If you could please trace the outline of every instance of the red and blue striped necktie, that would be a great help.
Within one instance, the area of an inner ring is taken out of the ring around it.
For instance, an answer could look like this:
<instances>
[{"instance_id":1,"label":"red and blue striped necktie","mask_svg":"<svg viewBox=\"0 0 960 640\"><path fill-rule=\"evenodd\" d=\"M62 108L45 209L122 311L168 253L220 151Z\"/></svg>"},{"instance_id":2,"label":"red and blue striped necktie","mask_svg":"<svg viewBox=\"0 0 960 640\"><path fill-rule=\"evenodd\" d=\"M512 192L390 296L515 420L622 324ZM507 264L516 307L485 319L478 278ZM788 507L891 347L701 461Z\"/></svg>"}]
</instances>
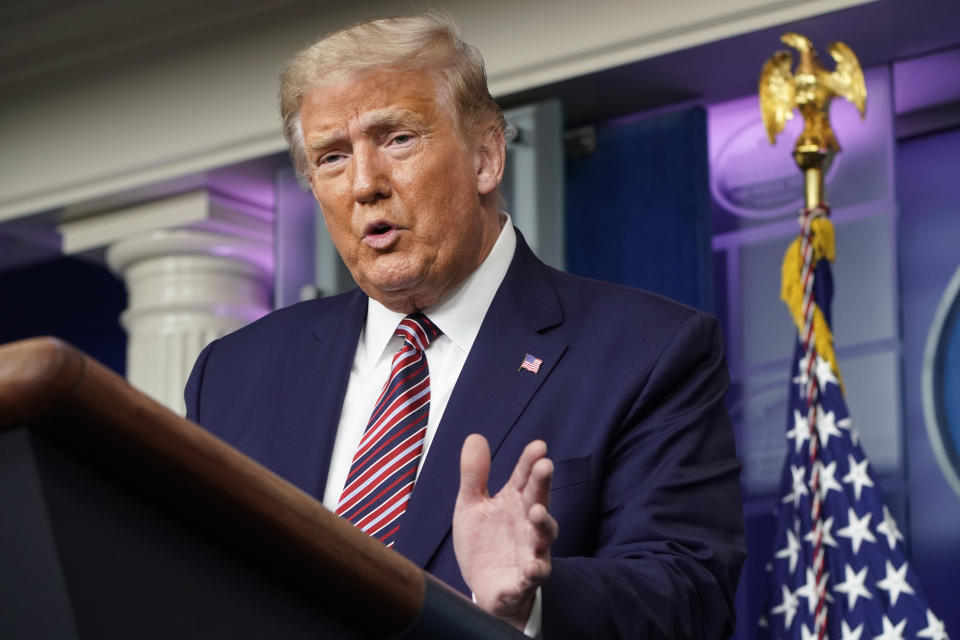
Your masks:
<instances>
[{"instance_id":1,"label":"red and blue striped necktie","mask_svg":"<svg viewBox=\"0 0 960 640\"><path fill-rule=\"evenodd\" d=\"M362 530L389 546L393 545L415 481L418 465L422 454L430 403L430 385L427 361L424 351L431 342L442 333L426 316L419 312L402 319L395 333L405 341L393 358L390 378L379 397L354 457L336 512Z\"/></svg>"}]
</instances>

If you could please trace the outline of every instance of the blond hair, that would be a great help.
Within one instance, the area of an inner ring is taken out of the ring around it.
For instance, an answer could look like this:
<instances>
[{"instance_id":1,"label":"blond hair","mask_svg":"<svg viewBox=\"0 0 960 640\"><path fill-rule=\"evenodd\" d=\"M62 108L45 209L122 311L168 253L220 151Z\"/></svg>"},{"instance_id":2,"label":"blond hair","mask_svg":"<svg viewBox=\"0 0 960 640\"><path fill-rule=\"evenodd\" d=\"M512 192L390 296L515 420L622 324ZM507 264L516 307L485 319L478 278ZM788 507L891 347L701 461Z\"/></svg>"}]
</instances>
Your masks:
<instances>
[{"instance_id":1,"label":"blond hair","mask_svg":"<svg viewBox=\"0 0 960 640\"><path fill-rule=\"evenodd\" d=\"M468 135L476 134L480 128L491 127L501 136L507 128L502 112L489 93L483 59L476 48L462 40L460 29L452 19L440 13L431 12L409 17L396 17L368 21L328 34L290 59L284 67L280 80L279 100L285 138L289 144L295 169L302 179L308 179L309 170L300 117L302 102L310 92L323 84L341 79L355 72L378 67L408 70L425 70L437 72L453 106L463 132Z\"/></svg>"}]
</instances>

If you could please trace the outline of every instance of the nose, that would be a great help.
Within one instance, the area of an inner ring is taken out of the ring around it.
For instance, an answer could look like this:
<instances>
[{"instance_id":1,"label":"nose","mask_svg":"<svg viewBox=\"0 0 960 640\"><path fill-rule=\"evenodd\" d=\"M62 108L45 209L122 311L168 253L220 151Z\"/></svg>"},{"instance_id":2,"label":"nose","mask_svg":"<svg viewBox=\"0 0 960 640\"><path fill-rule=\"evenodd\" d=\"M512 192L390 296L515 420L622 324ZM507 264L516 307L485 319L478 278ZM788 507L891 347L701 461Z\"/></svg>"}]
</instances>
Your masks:
<instances>
[{"instance_id":1,"label":"nose","mask_svg":"<svg viewBox=\"0 0 960 640\"><path fill-rule=\"evenodd\" d=\"M360 203L373 203L389 197L391 193L390 183L386 170L385 162L376 146L372 144L359 144L354 147L352 160L353 176L352 184L354 199Z\"/></svg>"}]
</instances>

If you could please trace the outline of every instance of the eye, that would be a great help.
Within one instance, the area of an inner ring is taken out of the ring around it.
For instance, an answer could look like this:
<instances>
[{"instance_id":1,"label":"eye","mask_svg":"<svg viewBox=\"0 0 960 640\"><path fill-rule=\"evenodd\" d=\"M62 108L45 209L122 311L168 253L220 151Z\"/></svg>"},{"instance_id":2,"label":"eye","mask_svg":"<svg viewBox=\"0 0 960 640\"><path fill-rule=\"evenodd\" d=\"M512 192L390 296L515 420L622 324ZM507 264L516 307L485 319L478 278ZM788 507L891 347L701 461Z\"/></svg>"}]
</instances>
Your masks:
<instances>
[{"instance_id":1,"label":"eye","mask_svg":"<svg viewBox=\"0 0 960 640\"><path fill-rule=\"evenodd\" d=\"M414 139L414 135L409 133L398 133L389 138L388 144L396 146L406 146L412 143Z\"/></svg>"},{"instance_id":2,"label":"eye","mask_svg":"<svg viewBox=\"0 0 960 640\"><path fill-rule=\"evenodd\" d=\"M344 154L335 152L333 153L329 153L322 155L317 159L316 163L318 167L328 165L334 164L344 158Z\"/></svg>"}]
</instances>

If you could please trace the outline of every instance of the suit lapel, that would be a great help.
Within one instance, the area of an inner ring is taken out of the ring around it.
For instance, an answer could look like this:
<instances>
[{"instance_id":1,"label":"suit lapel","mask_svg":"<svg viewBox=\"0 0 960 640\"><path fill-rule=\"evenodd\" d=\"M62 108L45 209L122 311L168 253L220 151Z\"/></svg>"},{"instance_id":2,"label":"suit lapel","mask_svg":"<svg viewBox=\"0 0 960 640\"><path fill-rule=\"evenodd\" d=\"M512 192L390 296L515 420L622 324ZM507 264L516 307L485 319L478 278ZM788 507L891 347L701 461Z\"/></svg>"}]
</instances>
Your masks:
<instances>
[{"instance_id":1,"label":"suit lapel","mask_svg":"<svg viewBox=\"0 0 960 640\"><path fill-rule=\"evenodd\" d=\"M495 458L500 445L527 405L566 350L566 346L542 334L544 330L562 323L563 314L547 269L529 250L518 232L516 252L507 274L490 307L456 384L419 476L403 521L417 524L401 527L394 547L422 568L426 565L449 531L459 482L459 456L463 441L471 432L485 435ZM542 360L538 373L518 369L527 353Z\"/></svg>"},{"instance_id":2,"label":"suit lapel","mask_svg":"<svg viewBox=\"0 0 960 640\"><path fill-rule=\"evenodd\" d=\"M291 353L286 363L282 393L283 398L278 407L279 417L277 425L288 425L287 430L274 441L274 452L297 485L319 499L323 498L329 465L347 384L361 329L364 325L367 306L365 296L359 289L342 296L342 302L336 309L321 314L308 339L296 353Z\"/></svg>"}]
</instances>

